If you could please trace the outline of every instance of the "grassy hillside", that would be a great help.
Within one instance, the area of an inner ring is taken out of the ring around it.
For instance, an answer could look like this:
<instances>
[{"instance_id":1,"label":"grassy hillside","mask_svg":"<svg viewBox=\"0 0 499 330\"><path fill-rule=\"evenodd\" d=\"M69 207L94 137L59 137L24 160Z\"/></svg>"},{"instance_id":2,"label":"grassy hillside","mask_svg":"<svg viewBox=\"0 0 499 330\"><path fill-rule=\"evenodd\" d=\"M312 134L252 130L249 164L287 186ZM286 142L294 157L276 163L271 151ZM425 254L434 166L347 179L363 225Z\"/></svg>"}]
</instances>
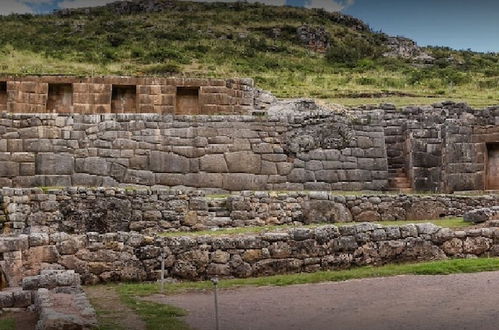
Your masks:
<instances>
[{"instance_id":1,"label":"grassy hillside","mask_svg":"<svg viewBox=\"0 0 499 330\"><path fill-rule=\"evenodd\" d=\"M66 12L43 16L15 15L0 17L2 32L0 36L0 72L16 74L62 74L93 75L97 74L146 75L182 74L200 76L245 76L254 77L258 85L273 92L279 97L314 97L336 102L350 104L390 101L401 104L416 103L432 103L442 99L466 100L477 107L499 103L499 56L495 54L479 54L471 52L459 52L448 49L428 49L427 52L436 58L433 64L415 64L410 60L387 58L380 55L386 50L386 36L372 31L360 21L345 15L317 10L238 3L234 4L171 2L169 8L160 12L142 12L122 13L112 6ZM329 36L331 46L327 52L316 52L301 41L296 29L305 24L313 28L323 28Z\"/></svg>"}]
</instances>

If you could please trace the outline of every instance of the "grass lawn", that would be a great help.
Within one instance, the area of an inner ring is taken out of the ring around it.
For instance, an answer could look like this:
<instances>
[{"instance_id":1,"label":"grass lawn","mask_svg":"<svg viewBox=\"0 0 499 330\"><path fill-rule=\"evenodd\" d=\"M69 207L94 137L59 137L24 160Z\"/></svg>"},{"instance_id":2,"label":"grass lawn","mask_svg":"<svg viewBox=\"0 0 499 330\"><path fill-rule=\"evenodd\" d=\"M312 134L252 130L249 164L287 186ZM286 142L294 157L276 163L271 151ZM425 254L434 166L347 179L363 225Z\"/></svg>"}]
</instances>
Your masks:
<instances>
[{"instance_id":1,"label":"grass lawn","mask_svg":"<svg viewBox=\"0 0 499 330\"><path fill-rule=\"evenodd\" d=\"M209 235L214 236L248 234L257 234L266 232L283 230L296 227L305 228L315 228L326 225L345 226L360 224L355 222L349 222L347 223L327 223L304 225L297 226L291 225L278 225L262 226L246 227L230 228L218 230L211 230L191 232L171 232L159 234L165 237L190 236L194 236ZM454 218L448 218L433 220L400 221L387 221L373 222L385 226L400 226L409 224L426 223L432 223L440 227L453 228L460 228L469 227L471 223L463 221L463 218L458 217Z\"/></svg>"},{"instance_id":2,"label":"grass lawn","mask_svg":"<svg viewBox=\"0 0 499 330\"><path fill-rule=\"evenodd\" d=\"M3 319L1 320L0 321L0 330L12 330L16 329L15 322L13 319Z\"/></svg>"},{"instance_id":3,"label":"grass lawn","mask_svg":"<svg viewBox=\"0 0 499 330\"><path fill-rule=\"evenodd\" d=\"M145 323L147 330L186 330L190 328L186 324L180 317L185 316L186 312L178 307L150 302L145 301L138 299L131 293L125 290L121 290L119 285L118 287L118 291L121 297L123 303L124 303L134 310Z\"/></svg>"}]
</instances>

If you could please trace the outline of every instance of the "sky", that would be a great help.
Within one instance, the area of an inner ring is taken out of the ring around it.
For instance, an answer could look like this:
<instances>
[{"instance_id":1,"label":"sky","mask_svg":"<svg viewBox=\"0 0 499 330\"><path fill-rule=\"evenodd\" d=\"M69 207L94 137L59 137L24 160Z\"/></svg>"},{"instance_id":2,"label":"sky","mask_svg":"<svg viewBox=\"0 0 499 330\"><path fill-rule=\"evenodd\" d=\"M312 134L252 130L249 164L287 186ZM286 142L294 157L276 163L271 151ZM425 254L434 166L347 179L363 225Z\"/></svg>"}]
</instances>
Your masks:
<instances>
[{"instance_id":1,"label":"sky","mask_svg":"<svg viewBox=\"0 0 499 330\"><path fill-rule=\"evenodd\" d=\"M499 52L499 0L416 0L409 1L399 0L258 0L259 2L275 5L287 5L311 8L322 8L329 11L341 11L361 19L371 26L375 31L382 31L391 35L401 35L412 39L422 46L430 45L441 46L446 46L457 49L471 49L475 51L490 52ZM21 13L43 13L50 12L55 9L84 7L102 5L116 0L1 0L0 5L0 14ZM213 0L199 0L203 1L215 1ZM256 0L248 0L255 3ZM228 2L233 0L222 0Z\"/></svg>"}]
</instances>

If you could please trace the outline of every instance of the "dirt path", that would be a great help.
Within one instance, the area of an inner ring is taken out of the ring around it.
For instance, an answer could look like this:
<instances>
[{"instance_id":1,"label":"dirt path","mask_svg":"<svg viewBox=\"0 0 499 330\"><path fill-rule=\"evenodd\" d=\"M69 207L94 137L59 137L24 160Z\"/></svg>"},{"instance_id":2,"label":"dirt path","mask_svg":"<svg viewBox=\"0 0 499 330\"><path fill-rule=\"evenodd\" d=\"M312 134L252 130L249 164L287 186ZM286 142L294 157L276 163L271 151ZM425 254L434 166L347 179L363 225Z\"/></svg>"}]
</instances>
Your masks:
<instances>
[{"instance_id":1,"label":"dirt path","mask_svg":"<svg viewBox=\"0 0 499 330\"><path fill-rule=\"evenodd\" d=\"M441 276L402 276L387 278L356 280L343 282L279 287L242 288L221 291L219 295L221 322L221 330L260 330L332 329L336 330L345 329L393 330L397 329L427 330L450 330L467 329L472 330L499 329L499 272L484 273ZM186 320L196 330L214 329L213 304L213 293L188 293L174 296L151 296L152 301L170 304L186 309L189 313Z\"/></svg>"},{"instance_id":2,"label":"dirt path","mask_svg":"<svg viewBox=\"0 0 499 330\"><path fill-rule=\"evenodd\" d=\"M145 330L146 326L139 316L131 309L122 303L118 294L113 287L99 286L94 287L85 287L85 291L94 307L98 313L99 322L107 328L133 330Z\"/></svg>"}]
</instances>

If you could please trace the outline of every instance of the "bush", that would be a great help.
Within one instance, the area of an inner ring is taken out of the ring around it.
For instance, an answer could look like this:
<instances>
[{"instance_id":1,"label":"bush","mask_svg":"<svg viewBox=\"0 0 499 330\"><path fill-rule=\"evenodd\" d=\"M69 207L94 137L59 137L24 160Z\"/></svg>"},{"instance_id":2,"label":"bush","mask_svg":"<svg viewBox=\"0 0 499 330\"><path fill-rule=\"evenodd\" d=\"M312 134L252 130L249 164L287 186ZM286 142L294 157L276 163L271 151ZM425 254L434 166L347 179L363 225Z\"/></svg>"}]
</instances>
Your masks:
<instances>
[{"instance_id":1,"label":"bush","mask_svg":"<svg viewBox=\"0 0 499 330\"><path fill-rule=\"evenodd\" d=\"M345 64L351 66L358 63L360 60L369 59L375 59L380 57L382 52L381 48L360 37L354 37L348 36L342 40L332 39L330 49L327 51L326 56L327 60L331 63Z\"/></svg>"},{"instance_id":2,"label":"bush","mask_svg":"<svg viewBox=\"0 0 499 330\"><path fill-rule=\"evenodd\" d=\"M145 74L161 75L178 73L182 72L181 68L177 64L169 63L165 63L161 64L157 64L153 65L147 67L143 70Z\"/></svg>"}]
</instances>

